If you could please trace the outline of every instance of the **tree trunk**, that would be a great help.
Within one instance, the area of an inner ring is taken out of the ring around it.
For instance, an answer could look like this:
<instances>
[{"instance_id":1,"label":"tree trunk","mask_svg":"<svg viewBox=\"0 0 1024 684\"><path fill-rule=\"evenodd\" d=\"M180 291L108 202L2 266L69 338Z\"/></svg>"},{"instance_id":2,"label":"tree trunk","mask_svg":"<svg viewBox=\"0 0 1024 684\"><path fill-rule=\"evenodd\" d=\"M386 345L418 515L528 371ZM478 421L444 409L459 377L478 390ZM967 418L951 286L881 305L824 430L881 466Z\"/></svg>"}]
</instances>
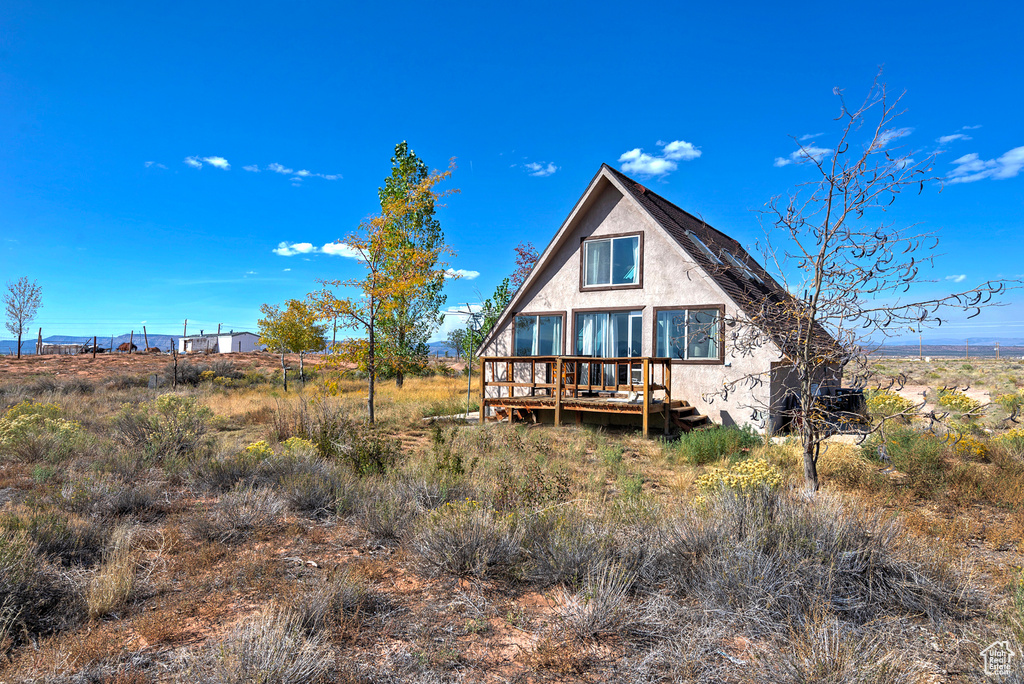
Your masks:
<instances>
[{"instance_id":1,"label":"tree trunk","mask_svg":"<svg viewBox=\"0 0 1024 684\"><path fill-rule=\"evenodd\" d=\"M375 332L371 313L371 321L368 327L368 352L367 361L368 383L368 396L367 400L368 418L372 425L375 421L374 407L375 383ZM373 304L371 300L371 312Z\"/></svg>"},{"instance_id":2,"label":"tree trunk","mask_svg":"<svg viewBox=\"0 0 1024 684\"><path fill-rule=\"evenodd\" d=\"M819 489L819 482L817 468L818 447L816 444L805 442L803 449L803 459L805 483L806 491L810 494L816 493Z\"/></svg>"},{"instance_id":3,"label":"tree trunk","mask_svg":"<svg viewBox=\"0 0 1024 684\"><path fill-rule=\"evenodd\" d=\"M19 331L17 342L17 358L20 359L21 357L22 335Z\"/></svg>"},{"instance_id":4,"label":"tree trunk","mask_svg":"<svg viewBox=\"0 0 1024 684\"><path fill-rule=\"evenodd\" d=\"M287 369L285 361L285 354L282 350L281 357L281 361L283 376L283 387L285 392L287 392Z\"/></svg>"},{"instance_id":5,"label":"tree trunk","mask_svg":"<svg viewBox=\"0 0 1024 684\"><path fill-rule=\"evenodd\" d=\"M405 361L404 331L402 328L404 322L400 316L398 318L399 322L398 341L397 348L398 352L397 359L395 380L396 388L401 389L404 384L404 375L402 365Z\"/></svg>"},{"instance_id":6,"label":"tree trunk","mask_svg":"<svg viewBox=\"0 0 1024 684\"><path fill-rule=\"evenodd\" d=\"M304 383L305 382L304 375L304 352L300 352L300 381Z\"/></svg>"}]
</instances>

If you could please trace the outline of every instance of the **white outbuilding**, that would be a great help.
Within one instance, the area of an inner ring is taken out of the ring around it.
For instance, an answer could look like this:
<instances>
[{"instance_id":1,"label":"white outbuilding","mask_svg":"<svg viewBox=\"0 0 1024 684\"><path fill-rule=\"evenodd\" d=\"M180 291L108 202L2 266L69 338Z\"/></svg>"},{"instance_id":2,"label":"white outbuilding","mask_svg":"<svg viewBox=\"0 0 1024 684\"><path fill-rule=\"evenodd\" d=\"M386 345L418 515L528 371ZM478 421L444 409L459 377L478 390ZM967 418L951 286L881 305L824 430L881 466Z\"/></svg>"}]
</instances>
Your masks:
<instances>
[{"instance_id":1,"label":"white outbuilding","mask_svg":"<svg viewBox=\"0 0 1024 684\"><path fill-rule=\"evenodd\" d=\"M259 338L257 334L249 332L237 332L233 331L225 334L195 335L179 338L179 353L185 354L192 353L236 353L257 351L260 347L258 346Z\"/></svg>"}]
</instances>

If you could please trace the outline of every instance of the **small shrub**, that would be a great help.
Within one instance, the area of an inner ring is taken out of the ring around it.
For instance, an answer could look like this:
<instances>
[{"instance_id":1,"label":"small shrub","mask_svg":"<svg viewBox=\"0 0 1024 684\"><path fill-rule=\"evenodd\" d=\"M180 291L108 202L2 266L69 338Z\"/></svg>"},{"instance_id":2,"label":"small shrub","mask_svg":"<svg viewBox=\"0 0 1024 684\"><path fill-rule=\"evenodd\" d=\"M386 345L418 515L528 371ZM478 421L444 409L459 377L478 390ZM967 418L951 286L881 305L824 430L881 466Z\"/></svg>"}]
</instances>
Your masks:
<instances>
[{"instance_id":1,"label":"small shrub","mask_svg":"<svg viewBox=\"0 0 1024 684\"><path fill-rule=\"evenodd\" d=\"M58 561L67 566L76 565L91 565L100 558L109 535L102 521L73 518L65 512L54 510L9 510L0 516L0 530L11 532L25 532L34 544L36 552L42 556Z\"/></svg>"},{"instance_id":2,"label":"small shrub","mask_svg":"<svg viewBox=\"0 0 1024 684\"><path fill-rule=\"evenodd\" d=\"M405 537L411 529L419 508L417 502L390 487L383 491L377 490L368 492L360 513L361 523L368 532L379 540L388 541L397 541Z\"/></svg>"},{"instance_id":3,"label":"small shrub","mask_svg":"<svg viewBox=\"0 0 1024 684\"><path fill-rule=\"evenodd\" d=\"M468 575L481 577L505 573L520 554L522 534L520 527L512 516L500 518L472 499L457 503L448 503L432 511L421 520L411 546L427 570L433 574L444 573L460 576Z\"/></svg>"},{"instance_id":4,"label":"small shrub","mask_svg":"<svg viewBox=\"0 0 1024 684\"><path fill-rule=\"evenodd\" d=\"M340 404L325 396L320 396L311 401L302 399L297 409L286 409L279 406L275 419L275 429L278 439L283 440L292 437L299 437L314 444L320 456L329 460L337 460L347 463L357 475L383 474L392 469L401 456L401 441L385 432L378 426L365 424L352 420L343 410Z\"/></svg>"},{"instance_id":5,"label":"small shrub","mask_svg":"<svg viewBox=\"0 0 1024 684\"><path fill-rule=\"evenodd\" d=\"M943 485L945 466L944 457L946 446L940 438L930 433L920 433L908 427L898 427L875 435L864 444L863 449L867 457L891 463L894 467L908 476L907 481L912 491L918 496L929 497L935 494Z\"/></svg>"},{"instance_id":6,"label":"small shrub","mask_svg":"<svg viewBox=\"0 0 1024 684\"><path fill-rule=\"evenodd\" d=\"M36 546L24 530L9 530L0 528L0 656L4 650L33 638L53 634L77 625L84 615L81 597L66 575L49 566L45 559L38 555Z\"/></svg>"},{"instance_id":7,"label":"small shrub","mask_svg":"<svg viewBox=\"0 0 1024 684\"><path fill-rule=\"evenodd\" d=\"M695 483L700 494L696 503L703 503L709 494L724 491L729 491L742 495L746 495L764 491L775 491L783 485L783 478L781 472L761 457L740 462L727 468L714 468L699 477Z\"/></svg>"},{"instance_id":8,"label":"small shrub","mask_svg":"<svg viewBox=\"0 0 1024 684\"><path fill-rule=\"evenodd\" d=\"M984 442L973 435L952 433L948 433L943 439L943 441L957 457L965 460L978 461L987 461L989 453L988 445Z\"/></svg>"},{"instance_id":9,"label":"small shrub","mask_svg":"<svg viewBox=\"0 0 1024 684\"><path fill-rule=\"evenodd\" d=\"M561 585L577 589L597 565L611 558L615 542L614 537L575 507L560 507L528 516L523 522L524 553L522 575L525 580L542 586Z\"/></svg>"},{"instance_id":10,"label":"small shrub","mask_svg":"<svg viewBox=\"0 0 1024 684\"><path fill-rule=\"evenodd\" d=\"M26 400L10 408L0 420L0 455L9 454L23 461L32 462L43 460L58 462L67 459L82 442L83 433L78 423L60 418L60 408L54 404L33 402Z\"/></svg>"},{"instance_id":11,"label":"small shrub","mask_svg":"<svg viewBox=\"0 0 1024 684\"><path fill-rule=\"evenodd\" d=\"M279 484L289 508L297 512L316 518L332 515L337 509L337 482L331 477L323 473L309 472L300 472L291 474L283 478Z\"/></svg>"},{"instance_id":12,"label":"small shrub","mask_svg":"<svg viewBox=\"0 0 1024 684\"><path fill-rule=\"evenodd\" d=\"M857 448L839 444L828 444L823 446L819 457L818 470L827 480L841 487L850 489L857 488L864 488L871 489L877 486L879 482L879 476L871 463L860 452Z\"/></svg>"},{"instance_id":13,"label":"small shrub","mask_svg":"<svg viewBox=\"0 0 1024 684\"><path fill-rule=\"evenodd\" d=\"M347 572L335 572L325 581L318 581L301 593L290 602L297 624L308 633L338 633L344 626L346 621L356 619L374 612L377 600L366 585Z\"/></svg>"},{"instance_id":14,"label":"small shrub","mask_svg":"<svg viewBox=\"0 0 1024 684\"><path fill-rule=\"evenodd\" d=\"M588 639L604 635L623 633L629 626L632 609L629 599L629 591L636 577L622 566L614 562L608 562L598 566L589 573L582 589L570 598L559 610L560 617L579 638Z\"/></svg>"},{"instance_id":15,"label":"small shrub","mask_svg":"<svg viewBox=\"0 0 1024 684\"><path fill-rule=\"evenodd\" d=\"M1024 458L1024 427L1016 427L1001 434L994 439L997 444L1011 454L1019 458Z\"/></svg>"},{"instance_id":16,"label":"small shrub","mask_svg":"<svg viewBox=\"0 0 1024 684\"><path fill-rule=\"evenodd\" d=\"M124 404L114 420L114 439L127 448L144 451L150 458L163 459L178 456L192 456L205 451L209 443L206 434L213 414L209 408L199 403L196 398L174 394L163 394L149 406L133 406Z\"/></svg>"},{"instance_id":17,"label":"small shrub","mask_svg":"<svg viewBox=\"0 0 1024 684\"><path fill-rule=\"evenodd\" d=\"M955 389L941 392L938 402L940 406L949 410L960 414L965 417L974 417L979 413L982 405L979 401L972 399L962 392Z\"/></svg>"},{"instance_id":18,"label":"small shrub","mask_svg":"<svg viewBox=\"0 0 1024 684\"><path fill-rule=\"evenodd\" d=\"M761 444L763 439L749 426L739 427L731 426L727 427L718 427L707 430L700 430L682 434L676 442L671 444L669 449L671 454L680 456L683 461L692 465L702 465L720 460Z\"/></svg>"},{"instance_id":19,"label":"small shrub","mask_svg":"<svg viewBox=\"0 0 1024 684\"><path fill-rule=\"evenodd\" d=\"M332 666L331 653L321 638L305 634L293 613L272 607L245 620L224 639L214 646L209 657L209 677L202 680L219 684L248 684L252 682L263 684L311 684L322 681Z\"/></svg>"},{"instance_id":20,"label":"small shrub","mask_svg":"<svg viewBox=\"0 0 1024 684\"><path fill-rule=\"evenodd\" d=\"M569 474L561 471L547 472L534 460L517 469L511 463L503 463L499 468L494 483L492 498L493 506L496 510L505 511L541 506L547 504L567 500L570 495L572 482Z\"/></svg>"},{"instance_id":21,"label":"small shrub","mask_svg":"<svg viewBox=\"0 0 1024 684\"><path fill-rule=\"evenodd\" d=\"M915 402L900 395L896 392L888 389L868 391L866 402L869 414L876 419L883 419L894 418L904 423L909 422L910 418L917 413L917 406Z\"/></svg>"},{"instance_id":22,"label":"small shrub","mask_svg":"<svg viewBox=\"0 0 1024 684\"><path fill-rule=\"evenodd\" d=\"M203 539L225 543L240 542L255 532L276 526L285 503L271 488L255 488L239 486L224 494L207 515L198 515L192 522L193 532Z\"/></svg>"}]
</instances>

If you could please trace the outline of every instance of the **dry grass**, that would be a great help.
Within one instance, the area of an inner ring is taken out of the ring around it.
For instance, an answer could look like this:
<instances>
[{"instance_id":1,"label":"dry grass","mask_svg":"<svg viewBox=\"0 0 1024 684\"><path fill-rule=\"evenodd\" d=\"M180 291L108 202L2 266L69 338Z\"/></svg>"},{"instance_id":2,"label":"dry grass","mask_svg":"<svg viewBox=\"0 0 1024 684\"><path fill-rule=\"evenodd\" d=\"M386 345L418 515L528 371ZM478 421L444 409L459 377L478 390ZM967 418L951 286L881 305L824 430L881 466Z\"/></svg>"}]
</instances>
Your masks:
<instances>
[{"instance_id":1,"label":"dry grass","mask_svg":"<svg viewBox=\"0 0 1024 684\"><path fill-rule=\"evenodd\" d=\"M111 420L125 402L151 407L157 393L137 387L53 394L67 416L82 420L89 444L52 473L18 461L0 464L0 540L16 535L11 573L0 578L0 616L7 616L8 649L14 658L0 679L25 682L81 676L90 681L327 681L564 680L583 677L590 681L854 681L902 681L916 673L910 660L950 671L974 668L968 641L992 640L1019 615L1010 570L997 575L1001 584L983 586L954 561L966 551L1012 569L1024 528L1024 481L1018 455L993 449L986 464L920 453L903 461L936 479L923 489L877 480L880 464L855 445L831 445L820 461L825 492L813 503L787 493L800 485L799 452L795 444L710 443L693 460L763 458L786 475L781 492L769 498L721 498L694 509L695 481L707 468L682 462L680 447L626 432L499 425L425 427L421 416L451 409L466 395L464 378L408 378L404 390L380 383L379 435L402 445L382 471L355 475L345 450L364 440L365 385L345 378L334 397L315 384L222 388L206 385L181 391L210 408L211 451L149 462L112 443ZM349 425L337 454L285 453L277 427L316 400L331 402L322 422ZM949 628L949 655L932 651L919 635ZM978 596L991 603L995 617L976 614ZM240 456L258 439L268 444L251 459ZM0 388L0 396L19 401L25 392Z\"/></svg>"},{"instance_id":2,"label":"dry grass","mask_svg":"<svg viewBox=\"0 0 1024 684\"><path fill-rule=\"evenodd\" d=\"M136 588L137 582L138 554L132 549L134 532L130 526L122 525L114 529L108 549L104 554L103 560L89 584L86 596L86 603L89 617L95 619L105 617L123 610Z\"/></svg>"}]
</instances>

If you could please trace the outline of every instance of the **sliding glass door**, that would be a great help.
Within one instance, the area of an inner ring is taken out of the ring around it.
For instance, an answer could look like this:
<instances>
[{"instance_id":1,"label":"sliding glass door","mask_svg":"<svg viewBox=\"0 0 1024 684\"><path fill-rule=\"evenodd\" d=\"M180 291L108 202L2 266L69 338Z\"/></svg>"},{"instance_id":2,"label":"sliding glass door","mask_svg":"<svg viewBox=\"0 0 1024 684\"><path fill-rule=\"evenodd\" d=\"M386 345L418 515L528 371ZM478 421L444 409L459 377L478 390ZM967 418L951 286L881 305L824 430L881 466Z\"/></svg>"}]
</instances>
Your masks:
<instances>
[{"instance_id":1,"label":"sliding glass door","mask_svg":"<svg viewBox=\"0 0 1024 684\"><path fill-rule=\"evenodd\" d=\"M642 355L642 311L621 311L619 312L599 312L577 313L575 319L575 331L576 337L575 354L579 356L606 357L638 357ZM614 365L585 364L580 378L584 382L588 376L591 384L626 384L630 381L626 366L619 367L617 380Z\"/></svg>"}]
</instances>

